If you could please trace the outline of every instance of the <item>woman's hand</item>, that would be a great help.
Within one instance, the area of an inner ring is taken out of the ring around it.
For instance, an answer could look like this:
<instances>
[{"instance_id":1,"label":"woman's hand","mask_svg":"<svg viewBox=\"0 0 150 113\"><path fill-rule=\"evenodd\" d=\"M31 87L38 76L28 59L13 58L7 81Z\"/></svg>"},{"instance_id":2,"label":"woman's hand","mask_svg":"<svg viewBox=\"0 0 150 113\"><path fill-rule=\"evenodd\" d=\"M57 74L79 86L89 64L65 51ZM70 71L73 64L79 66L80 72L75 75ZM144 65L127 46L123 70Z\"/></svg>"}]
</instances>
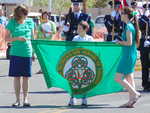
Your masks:
<instances>
[{"instance_id":1,"label":"woman's hand","mask_svg":"<svg viewBox=\"0 0 150 113\"><path fill-rule=\"evenodd\" d=\"M24 41L22 42L29 40L23 37L17 37L17 40L22 41Z\"/></svg>"},{"instance_id":2,"label":"woman's hand","mask_svg":"<svg viewBox=\"0 0 150 113\"><path fill-rule=\"evenodd\" d=\"M119 41L119 40L115 42L118 44L123 44L121 42L123 41Z\"/></svg>"}]
</instances>

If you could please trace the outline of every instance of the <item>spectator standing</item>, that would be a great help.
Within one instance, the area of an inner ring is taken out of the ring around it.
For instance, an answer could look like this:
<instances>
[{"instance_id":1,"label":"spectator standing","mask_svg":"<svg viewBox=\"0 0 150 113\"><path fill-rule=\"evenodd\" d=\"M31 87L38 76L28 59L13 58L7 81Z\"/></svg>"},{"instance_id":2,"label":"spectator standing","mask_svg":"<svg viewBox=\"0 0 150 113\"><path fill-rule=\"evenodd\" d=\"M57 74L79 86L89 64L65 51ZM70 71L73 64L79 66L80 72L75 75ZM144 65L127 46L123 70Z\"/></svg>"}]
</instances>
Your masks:
<instances>
[{"instance_id":1,"label":"spectator standing","mask_svg":"<svg viewBox=\"0 0 150 113\"><path fill-rule=\"evenodd\" d=\"M56 33L56 25L53 21L49 20L50 14L51 13L49 13L45 11L45 12L42 13L41 18L41 23L38 28L37 38L40 39L52 40L53 35ZM37 73L37 74L41 74L42 72L41 68Z\"/></svg>"},{"instance_id":2,"label":"spectator standing","mask_svg":"<svg viewBox=\"0 0 150 113\"><path fill-rule=\"evenodd\" d=\"M23 106L25 107L29 107L30 105L30 103L28 101L28 81L30 76L31 78L31 72L32 56L32 52L31 39L33 34L34 36L34 23L32 19L28 18L27 17L28 13L28 9L27 7L23 5L20 5L16 7L14 11L14 15L12 19L10 19L6 27L7 30L6 41L11 42L10 58L9 75L10 77L14 77L14 87L16 98L16 102L11 106L15 107L19 107L20 105L20 93L21 87L23 90ZM21 77L23 80L22 84L21 82Z\"/></svg>"},{"instance_id":3,"label":"spectator standing","mask_svg":"<svg viewBox=\"0 0 150 113\"><path fill-rule=\"evenodd\" d=\"M146 92L150 92L150 69L149 71L150 67L150 11L148 10L149 8L150 8L150 4L148 4L148 9L147 8L146 9L147 4L144 4L143 7L145 9L144 13L139 20L141 32L142 32L142 36L140 40L140 44L139 48L140 54L140 58L142 70L142 83L143 91Z\"/></svg>"},{"instance_id":4,"label":"spectator standing","mask_svg":"<svg viewBox=\"0 0 150 113\"><path fill-rule=\"evenodd\" d=\"M45 39L49 39L49 41L56 32L56 24L50 20L49 19L49 13L47 12L43 12L41 18L41 23L38 28L38 37L36 38Z\"/></svg>"},{"instance_id":5,"label":"spectator standing","mask_svg":"<svg viewBox=\"0 0 150 113\"><path fill-rule=\"evenodd\" d=\"M107 39L105 40L109 41L116 40L114 39L122 40L120 39L121 35L121 34L124 28L125 24L122 22L121 17L120 10L121 12L121 2L116 0L114 3L114 10L113 7L113 1L111 1L108 3L111 7L113 11L112 11L110 15L105 15L104 20L104 22L108 32Z\"/></svg>"},{"instance_id":6,"label":"spectator standing","mask_svg":"<svg viewBox=\"0 0 150 113\"><path fill-rule=\"evenodd\" d=\"M69 31L67 33L66 40L68 41L72 41L73 38L76 34L77 36L77 28L78 24L82 21L86 21L89 22L90 20L89 16L81 11L81 7L79 2L73 2L72 5L72 12L68 15L67 19L67 23L71 24L70 25ZM92 34L88 31L87 33L90 35Z\"/></svg>"},{"instance_id":7,"label":"spectator standing","mask_svg":"<svg viewBox=\"0 0 150 113\"><path fill-rule=\"evenodd\" d=\"M0 9L0 25L6 26L8 22L8 19L4 16L4 12L3 9Z\"/></svg>"}]
</instances>

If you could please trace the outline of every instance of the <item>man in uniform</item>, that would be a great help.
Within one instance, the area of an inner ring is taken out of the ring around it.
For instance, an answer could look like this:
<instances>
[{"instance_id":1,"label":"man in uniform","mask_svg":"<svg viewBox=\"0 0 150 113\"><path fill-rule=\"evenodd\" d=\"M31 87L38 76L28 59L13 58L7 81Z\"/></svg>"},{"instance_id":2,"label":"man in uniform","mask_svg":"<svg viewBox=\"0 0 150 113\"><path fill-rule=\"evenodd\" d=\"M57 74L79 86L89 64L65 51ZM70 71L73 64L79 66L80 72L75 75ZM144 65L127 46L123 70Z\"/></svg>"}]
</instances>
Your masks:
<instances>
[{"instance_id":1,"label":"man in uniform","mask_svg":"<svg viewBox=\"0 0 150 113\"><path fill-rule=\"evenodd\" d=\"M106 15L104 19L104 22L108 32L107 41L112 41L112 40L113 28L114 30L114 39L122 40L121 39L121 34L124 28L124 24L121 20L121 16L120 12L121 6L121 2L119 1L115 1L114 4L114 9L111 14L112 15ZM110 8L113 8L113 3L111 0L108 4L112 7Z\"/></svg>"},{"instance_id":2,"label":"man in uniform","mask_svg":"<svg viewBox=\"0 0 150 113\"><path fill-rule=\"evenodd\" d=\"M83 13L81 10L80 2L83 2L80 0L72 0L72 11L68 17L70 18L67 18L67 23L71 24L70 25L69 31L67 33L66 40L68 41L72 41L73 38L76 34L77 36L77 28L78 24L82 21L88 21L86 22L90 23L90 16L89 18L88 14ZM92 32L88 31L87 34L92 35L90 33Z\"/></svg>"},{"instance_id":3,"label":"man in uniform","mask_svg":"<svg viewBox=\"0 0 150 113\"><path fill-rule=\"evenodd\" d=\"M140 57L142 69L142 83L143 91L150 91L150 74L149 76L150 72L149 73L150 65L150 11L149 13L150 4L149 4L147 9L146 5L147 4L143 5L143 8L145 8L144 16L143 14L139 20L139 26L142 33L142 36L140 40L140 45L139 49L140 53ZM145 26L148 25L148 27Z\"/></svg>"}]
</instances>

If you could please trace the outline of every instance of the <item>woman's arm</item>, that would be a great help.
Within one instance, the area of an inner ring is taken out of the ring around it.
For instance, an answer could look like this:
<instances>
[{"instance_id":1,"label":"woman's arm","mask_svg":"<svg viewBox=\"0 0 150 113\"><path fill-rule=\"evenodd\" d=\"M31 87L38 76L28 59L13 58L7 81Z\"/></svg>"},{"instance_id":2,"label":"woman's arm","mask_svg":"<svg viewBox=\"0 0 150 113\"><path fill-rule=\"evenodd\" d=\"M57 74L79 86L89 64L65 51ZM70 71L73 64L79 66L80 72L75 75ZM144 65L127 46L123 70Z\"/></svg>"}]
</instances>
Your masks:
<instances>
[{"instance_id":1,"label":"woman's arm","mask_svg":"<svg viewBox=\"0 0 150 113\"><path fill-rule=\"evenodd\" d=\"M36 39L37 37L36 30L34 29L30 32L32 32L32 38L30 39Z\"/></svg>"},{"instance_id":2,"label":"woman's arm","mask_svg":"<svg viewBox=\"0 0 150 113\"><path fill-rule=\"evenodd\" d=\"M128 41L119 41L116 43L127 46L131 46L132 44L132 32L128 31L126 32L127 40Z\"/></svg>"},{"instance_id":3,"label":"woman's arm","mask_svg":"<svg viewBox=\"0 0 150 113\"><path fill-rule=\"evenodd\" d=\"M26 39L22 37L19 37L11 38L10 33L10 31L6 30L6 33L5 40L8 42L18 41L16 40L20 41L26 41Z\"/></svg>"}]
</instances>

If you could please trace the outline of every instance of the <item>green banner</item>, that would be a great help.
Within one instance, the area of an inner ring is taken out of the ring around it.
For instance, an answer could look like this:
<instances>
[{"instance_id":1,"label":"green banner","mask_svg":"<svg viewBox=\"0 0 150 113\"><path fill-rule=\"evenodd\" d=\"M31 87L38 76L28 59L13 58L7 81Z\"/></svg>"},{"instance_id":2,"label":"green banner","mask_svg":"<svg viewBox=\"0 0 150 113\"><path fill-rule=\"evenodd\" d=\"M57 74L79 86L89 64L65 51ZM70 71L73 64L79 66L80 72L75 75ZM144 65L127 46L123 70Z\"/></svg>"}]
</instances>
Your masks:
<instances>
[{"instance_id":1,"label":"green banner","mask_svg":"<svg viewBox=\"0 0 150 113\"><path fill-rule=\"evenodd\" d=\"M32 40L32 45L36 54L42 69L46 83L48 88L55 87L61 88L68 92L70 95L74 95L77 98L81 98L84 96L89 97L97 95L112 93L122 91L123 88L114 80L115 75L116 71L116 68L120 59L121 53L121 46L118 45L111 42L70 42L58 41L36 40Z\"/></svg>"}]
</instances>

